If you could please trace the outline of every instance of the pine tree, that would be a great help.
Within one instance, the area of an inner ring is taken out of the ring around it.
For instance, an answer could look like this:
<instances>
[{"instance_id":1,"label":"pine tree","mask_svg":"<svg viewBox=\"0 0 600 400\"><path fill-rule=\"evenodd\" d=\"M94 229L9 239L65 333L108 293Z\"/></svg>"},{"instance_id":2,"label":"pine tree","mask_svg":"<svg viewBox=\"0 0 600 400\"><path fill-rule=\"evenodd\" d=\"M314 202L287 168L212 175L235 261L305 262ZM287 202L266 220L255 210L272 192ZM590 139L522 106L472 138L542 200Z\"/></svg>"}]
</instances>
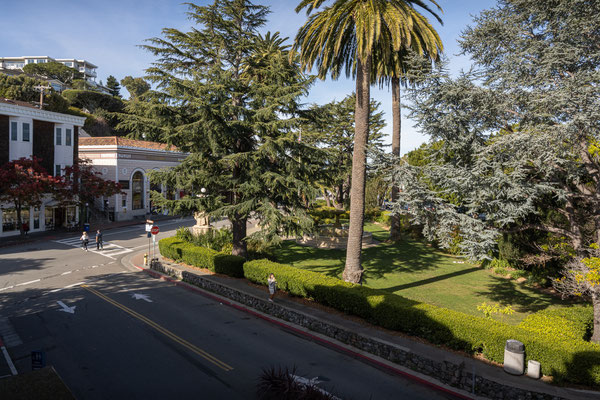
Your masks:
<instances>
[{"instance_id":1,"label":"pine tree","mask_svg":"<svg viewBox=\"0 0 600 400\"><path fill-rule=\"evenodd\" d=\"M120 91L121 88L118 81L114 76L110 75L109 75L106 82L106 86L109 90L109 92L112 96L121 98Z\"/></svg>"},{"instance_id":2,"label":"pine tree","mask_svg":"<svg viewBox=\"0 0 600 400\"><path fill-rule=\"evenodd\" d=\"M168 201L154 197L161 205L181 212L206 211L214 215L226 216L232 222L233 240L233 254L246 256L246 225L250 217L257 219L261 229L256 235L274 241L281 235L294 235L311 228L311 221L305 213L302 197L312 193L311 179L320 169L319 151L297 141L298 100L307 90L313 78L302 75L295 59L290 60L288 49L278 34L261 36L256 30L265 24L268 9L245 0L218 0L207 6L189 5L188 17L198 25L190 33L168 28L163 30L163 38L153 38L143 47L159 58L147 71L147 79L156 85L157 90L150 90L135 106L140 108L129 119L145 127L163 140L190 154L177 168L155 174L150 178L184 190L191 195L179 201ZM201 195L201 188L206 188L206 195Z\"/></svg>"},{"instance_id":3,"label":"pine tree","mask_svg":"<svg viewBox=\"0 0 600 400\"><path fill-rule=\"evenodd\" d=\"M321 186L333 193L336 207L343 209L348 200L351 184L350 180L352 165L352 157L354 146L354 115L356 96L354 92L340 101L333 101L322 106L314 105L310 109L303 113L305 120L302 125L301 140L323 149L326 155L326 181L322 182ZM384 114L380 109L380 103L371 99L369 122L370 127L368 143L370 153L383 152L383 129L385 125Z\"/></svg>"}]
</instances>

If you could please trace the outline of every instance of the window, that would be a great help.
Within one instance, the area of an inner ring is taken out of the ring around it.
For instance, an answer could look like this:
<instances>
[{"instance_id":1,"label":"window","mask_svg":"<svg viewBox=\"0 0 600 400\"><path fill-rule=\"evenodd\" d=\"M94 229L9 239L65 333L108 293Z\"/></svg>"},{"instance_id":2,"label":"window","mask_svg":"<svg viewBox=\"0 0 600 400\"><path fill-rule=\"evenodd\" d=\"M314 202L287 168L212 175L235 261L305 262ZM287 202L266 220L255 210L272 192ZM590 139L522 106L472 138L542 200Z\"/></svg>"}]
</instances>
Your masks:
<instances>
[{"instance_id":1,"label":"window","mask_svg":"<svg viewBox=\"0 0 600 400\"><path fill-rule=\"evenodd\" d=\"M122 197L122 205L123 209L126 209L127 205L127 196L125 193Z\"/></svg>"},{"instance_id":2,"label":"window","mask_svg":"<svg viewBox=\"0 0 600 400\"><path fill-rule=\"evenodd\" d=\"M13 141L17 141L18 139L18 123L14 121L12 121L10 130L11 132L11 140Z\"/></svg>"},{"instance_id":3,"label":"window","mask_svg":"<svg viewBox=\"0 0 600 400\"><path fill-rule=\"evenodd\" d=\"M144 186L144 179L143 174L139 171L134 173L132 180L132 209L135 210L144 208L144 196L143 192Z\"/></svg>"},{"instance_id":4,"label":"window","mask_svg":"<svg viewBox=\"0 0 600 400\"><path fill-rule=\"evenodd\" d=\"M45 207L44 213L45 221L45 229L47 230L54 229L54 208L49 207Z\"/></svg>"},{"instance_id":5,"label":"window","mask_svg":"<svg viewBox=\"0 0 600 400\"><path fill-rule=\"evenodd\" d=\"M56 145L62 145L62 129L60 128L56 128Z\"/></svg>"},{"instance_id":6,"label":"window","mask_svg":"<svg viewBox=\"0 0 600 400\"><path fill-rule=\"evenodd\" d=\"M61 176L61 166L62 165L59 164L55 165L55 176Z\"/></svg>"},{"instance_id":7,"label":"window","mask_svg":"<svg viewBox=\"0 0 600 400\"><path fill-rule=\"evenodd\" d=\"M12 209L2 209L2 228L3 232L13 231L17 230L17 219L16 210L11 208Z\"/></svg>"},{"instance_id":8,"label":"window","mask_svg":"<svg viewBox=\"0 0 600 400\"><path fill-rule=\"evenodd\" d=\"M65 145L67 146L71 146L72 144L71 138L72 130L70 129L66 129L65 132Z\"/></svg>"},{"instance_id":9,"label":"window","mask_svg":"<svg viewBox=\"0 0 600 400\"><path fill-rule=\"evenodd\" d=\"M34 207L33 220L33 229L39 229L40 227L40 210L38 207Z\"/></svg>"},{"instance_id":10,"label":"window","mask_svg":"<svg viewBox=\"0 0 600 400\"><path fill-rule=\"evenodd\" d=\"M22 131L23 136L22 140L25 142L29 142L30 140L30 124L28 123L23 123L22 127L23 129L23 133Z\"/></svg>"}]
</instances>

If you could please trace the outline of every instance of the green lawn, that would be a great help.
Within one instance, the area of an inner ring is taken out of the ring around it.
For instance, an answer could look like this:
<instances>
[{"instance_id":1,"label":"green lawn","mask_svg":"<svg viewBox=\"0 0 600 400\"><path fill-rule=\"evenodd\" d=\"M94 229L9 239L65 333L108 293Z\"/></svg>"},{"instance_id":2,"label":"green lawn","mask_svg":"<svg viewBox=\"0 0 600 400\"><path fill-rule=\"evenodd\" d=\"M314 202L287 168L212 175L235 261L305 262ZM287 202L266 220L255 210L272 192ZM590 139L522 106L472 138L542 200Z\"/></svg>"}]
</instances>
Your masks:
<instances>
[{"instance_id":1,"label":"green lawn","mask_svg":"<svg viewBox=\"0 0 600 400\"><path fill-rule=\"evenodd\" d=\"M514 315L504 317L505 322L515 324L519 322L528 314L546 308L570 304L558 298L517 283L513 280L495 276L488 270L437 250L420 241L404 240L399 244L383 243L390 235L387 231L375 224L366 224L365 229L373 233L374 238L383 242L377 246L363 250L364 284L370 287L390 291L408 298L474 315L484 316L476 307L484 302L510 305L515 311ZM286 241L275 253L280 262L341 278L345 257L345 250L333 250L317 249L299 245L292 241Z\"/></svg>"}]
</instances>

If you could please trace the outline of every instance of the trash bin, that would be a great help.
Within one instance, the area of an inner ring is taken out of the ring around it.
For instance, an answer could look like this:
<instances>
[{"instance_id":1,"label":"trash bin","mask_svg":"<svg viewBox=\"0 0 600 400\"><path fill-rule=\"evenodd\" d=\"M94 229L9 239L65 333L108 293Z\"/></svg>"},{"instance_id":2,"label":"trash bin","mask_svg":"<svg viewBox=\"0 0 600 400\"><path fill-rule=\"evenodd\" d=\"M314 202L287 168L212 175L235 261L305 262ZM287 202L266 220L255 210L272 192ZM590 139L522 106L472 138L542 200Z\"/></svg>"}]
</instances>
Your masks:
<instances>
[{"instance_id":1,"label":"trash bin","mask_svg":"<svg viewBox=\"0 0 600 400\"><path fill-rule=\"evenodd\" d=\"M527 372L527 376L534 379L539 379L541 375L541 366L539 362L534 360L530 360L528 361Z\"/></svg>"},{"instance_id":2,"label":"trash bin","mask_svg":"<svg viewBox=\"0 0 600 400\"><path fill-rule=\"evenodd\" d=\"M89 232L90 228L90 224L88 223L84 223L83 225L84 231Z\"/></svg>"},{"instance_id":3,"label":"trash bin","mask_svg":"<svg viewBox=\"0 0 600 400\"><path fill-rule=\"evenodd\" d=\"M504 362L504 370L508 373L515 375L522 375L524 372L524 363L525 359L524 352L524 346L522 342L515 340L507 340L505 345Z\"/></svg>"}]
</instances>

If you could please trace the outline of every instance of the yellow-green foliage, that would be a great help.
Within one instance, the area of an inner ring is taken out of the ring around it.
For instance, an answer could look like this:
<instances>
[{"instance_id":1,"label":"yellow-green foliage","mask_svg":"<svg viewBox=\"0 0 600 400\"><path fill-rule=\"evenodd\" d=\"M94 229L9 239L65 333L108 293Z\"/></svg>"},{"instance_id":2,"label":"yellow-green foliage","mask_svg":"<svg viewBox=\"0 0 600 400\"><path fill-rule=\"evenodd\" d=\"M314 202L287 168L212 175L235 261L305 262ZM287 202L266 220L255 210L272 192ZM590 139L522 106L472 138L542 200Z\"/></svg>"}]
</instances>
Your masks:
<instances>
[{"instance_id":1,"label":"yellow-green foliage","mask_svg":"<svg viewBox=\"0 0 600 400\"><path fill-rule=\"evenodd\" d=\"M242 277L244 272L242 268L245 258L228 254L224 254L208 248L196 246L175 237L163 239L159 241L159 250L164 257L183 262L196 267L209 269L211 271L236 277Z\"/></svg>"},{"instance_id":2,"label":"yellow-green foliage","mask_svg":"<svg viewBox=\"0 0 600 400\"><path fill-rule=\"evenodd\" d=\"M514 311L511 306L501 307L501 304L488 304L485 302L478 306L477 307L478 310L483 312L485 317L488 319L492 319L492 315L498 314L507 315L513 315Z\"/></svg>"},{"instance_id":3,"label":"yellow-green foliage","mask_svg":"<svg viewBox=\"0 0 600 400\"><path fill-rule=\"evenodd\" d=\"M274 272L280 288L294 295L308 298L346 313L356 315L385 328L399 331L425 339L435 344L442 344L454 349L469 352L482 352L488 359L499 363L503 362L505 342L509 339L515 339L525 343L526 359L540 361L544 374L553 376L556 381L565 381L593 386L600 386L600 345L593 344L580 339L565 339L556 336L551 332L535 331L494 321L423 303L416 302L388 292L349 283L314 272L298 269L288 265L280 264L265 260L255 260L244 263L244 277L256 283L266 285L268 275Z\"/></svg>"},{"instance_id":4,"label":"yellow-green foliage","mask_svg":"<svg viewBox=\"0 0 600 400\"><path fill-rule=\"evenodd\" d=\"M518 326L528 330L539 333L543 333L565 340L584 340L589 337L592 329L593 319L593 310L591 306L577 306L573 307L549 309L540 311L525 318Z\"/></svg>"}]
</instances>

